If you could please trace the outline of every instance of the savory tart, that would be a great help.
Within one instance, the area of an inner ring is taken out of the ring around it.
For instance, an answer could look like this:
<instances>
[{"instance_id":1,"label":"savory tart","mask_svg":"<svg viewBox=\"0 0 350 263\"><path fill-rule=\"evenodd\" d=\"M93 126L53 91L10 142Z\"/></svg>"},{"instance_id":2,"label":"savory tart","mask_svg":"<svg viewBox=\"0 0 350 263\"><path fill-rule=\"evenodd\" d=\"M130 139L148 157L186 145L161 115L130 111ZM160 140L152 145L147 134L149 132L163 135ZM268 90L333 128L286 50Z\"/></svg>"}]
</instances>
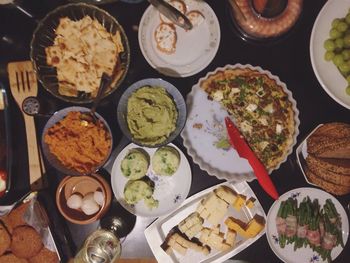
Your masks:
<instances>
[{"instance_id":1,"label":"savory tart","mask_svg":"<svg viewBox=\"0 0 350 263\"><path fill-rule=\"evenodd\" d=\"M208 95L208 99L218 101L234 119L237 126L247 141L249 145L268 170L276 168L286 157L293 143L293 137L295 133L295 125L293 105L283 87L278 84L274 79L256 69L246 68L227 68L215 72L200 82L200 86Z\"/></svg>"}]
</instances>

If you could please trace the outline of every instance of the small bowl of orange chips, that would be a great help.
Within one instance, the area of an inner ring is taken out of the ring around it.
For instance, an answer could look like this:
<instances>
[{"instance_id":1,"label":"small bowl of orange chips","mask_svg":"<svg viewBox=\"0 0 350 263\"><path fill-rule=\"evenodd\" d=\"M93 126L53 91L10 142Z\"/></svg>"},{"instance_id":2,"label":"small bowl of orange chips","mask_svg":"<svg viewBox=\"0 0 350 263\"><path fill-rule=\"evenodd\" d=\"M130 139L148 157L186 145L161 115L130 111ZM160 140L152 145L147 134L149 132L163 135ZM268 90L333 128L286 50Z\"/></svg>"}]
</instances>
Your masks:
<instances>
[{"instance_id":1,"label":"small bowl of orange chips","mask_svg":"<svg viewBox=\"0 0 350 263\"><path fill-rule=\"evenodd\" d=\"M52 166L62 173L69 175L87 175L95 172L102 167L109 157L111 152L113 143L112 138L112 134L109 126L102 116L96 113L98 119L95 123L86 121L82 118L82 114L90 111L90 109L84 107L72 106L61 110L57 112L49 119L44 128L42 136L42 147L44 155Z\"/></svg>"}]
</instances>

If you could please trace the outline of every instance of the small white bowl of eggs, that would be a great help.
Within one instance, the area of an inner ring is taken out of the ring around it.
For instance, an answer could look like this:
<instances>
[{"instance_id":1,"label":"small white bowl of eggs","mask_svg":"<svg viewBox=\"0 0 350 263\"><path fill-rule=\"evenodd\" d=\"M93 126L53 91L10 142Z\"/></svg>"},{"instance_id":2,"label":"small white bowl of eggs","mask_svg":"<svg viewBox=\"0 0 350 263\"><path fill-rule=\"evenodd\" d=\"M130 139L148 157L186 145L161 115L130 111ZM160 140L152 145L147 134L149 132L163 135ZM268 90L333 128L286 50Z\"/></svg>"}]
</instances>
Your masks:
<instances>
[{"instance_id":1,"label":"small white bowl of eggs","mask_svg":"<svg viewBox=\"0 0 350 263\"><path fill-rule=\"evenodd\" d=\"M69 221L76 224L89 224L94 222L101 218L109 208L111 201L111 190L106 180L99 175L95 174L87 176L66 176L59 185L56 192L56 202L61 214Z\"/></svg>"}]
</instances>

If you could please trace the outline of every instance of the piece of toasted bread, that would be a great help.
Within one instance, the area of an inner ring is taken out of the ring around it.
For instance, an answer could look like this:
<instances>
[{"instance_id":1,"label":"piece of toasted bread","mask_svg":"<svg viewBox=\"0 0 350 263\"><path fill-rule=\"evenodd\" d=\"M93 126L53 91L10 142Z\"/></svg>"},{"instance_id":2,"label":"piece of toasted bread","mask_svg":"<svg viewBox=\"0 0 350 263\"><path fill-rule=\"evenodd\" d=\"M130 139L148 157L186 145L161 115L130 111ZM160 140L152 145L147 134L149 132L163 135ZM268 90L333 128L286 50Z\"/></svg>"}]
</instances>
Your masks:
<instances>
[{"instance_id":1,"label":"piece of toasted bread","mask_svg":"<svg viewBox=\"0 0 350 263\"><path fill-rule=\"evenodd\" d=\"M340 138L332 138L324 136L311 136L307 141L307 149L308 153L310 153L318 157L329 158L335 158L350 159L350 137Z\"/></svg>"},{"instance_id":2,"label":"piece of toasted bread","mask_svg":"<svg viewBox=\"0 0 350 263\"><path fill-rule=\"evenodd\" d=\"M350 159L343 159L327 158L323 158L315 157L314 155L310 154L307 157L309 163L313 163L314 166L317 166L323 169L328 170L332 172L341 174L345 175L349 175L350 173Z\"/></svg>"},{"instance_id":3,"label":"piece of toasted bread","mask_svg":"<svg viewBox=\"0 0 350 263\"><path fill-rule=\"evenodd\" d=\"M171 54L175 52L176 48L177 36L175 27L172 25L164 23L161 23L156 29L154 35L158 50L167 54Z\"/></svg>"},{"instance_id":4,"label":"piece of toasted bread","mask_svg":"<svg viewBox=\"0 0 350 263\"><path fill-rule=\"evenodd\" d=\"M189 19L192 24L193 27L196 27L203 23L204 19L205 19L204 15L200 12L196 10L191 10L193 11L188 12L186 15L188 19Z\"/></svg>"},{"instance_id":5,"label":"piece of toasted bread","mask_svg":"<svg viewBox=\"0 0 350 263\"><path fill-rule=\"evenodd\" d=\"M306 160L307 165L311 172L318 177L328 182L344 186L346 186L350 187L350 174L343 174L324 169L322 166L318 165L317 159L307 157Z\"/></svg>"},{"instance_id":6,"label":"piece of toasted bread","mask_svg":"<svg viewBox=\"0 0 350 263\"><path fill-rule=\"evenodd\" d=\"M187 10L187 6L186 6L185 2L184 2L180 0L172 0L168 2L171 5L182 13L185 14ZM159 12L160 19L163 23L172 24L173 24L171 20L170 20L164 15L160 13Z\"/></svg>"},{"instance_id":7,"label":"piece of toasted bread","mask_svg":"<svg viewBox=\"0 0 350 263\"><path fill-rule=\"evenodd\" d=\"M325 136L335 138L339 138L350 137L350 124L337 122L333 122L331 123L327 123L319 127L312 135L313 136Z\"/></svg>"},{"instance_id":8,"label":"piece of toasted bread","mask_svg":"<svg viewBox=\"0 0 350 263\"><path fill-rule=\"evenodd\" d=\"M350 193L350 187L346 186L344 186L332 183L325 180L324 180L316 175L308 169L306 167L305 172L307 177L310 182L318 186L326 191L335 195L344 195Z\"/></svg>"},{"instance_id":9,"label":"piece of toasted bread","mask_svg":"<svg viewBox=\"0 0 350 263\"><path fill-rule=\"evenodd\" d=\"M345 123L328 123L319 127L307 140L307 148L308 152L318 157L327 158L335 158L350 159L350 125Z\"/></svg>"},{"instance_id":10,"label":"piece of toasted bread","mask_svg":"<svg viewBox=\"0 0 350 263\"><path fill-rule=\"evenodd\" d=\"M327 158L332 158L349 159L350 161L350 138L346 138L348 139L344 140L338 144L334 144L324 148L317 152L316 154L318 157Z\"/></svg>"}]
</instances>

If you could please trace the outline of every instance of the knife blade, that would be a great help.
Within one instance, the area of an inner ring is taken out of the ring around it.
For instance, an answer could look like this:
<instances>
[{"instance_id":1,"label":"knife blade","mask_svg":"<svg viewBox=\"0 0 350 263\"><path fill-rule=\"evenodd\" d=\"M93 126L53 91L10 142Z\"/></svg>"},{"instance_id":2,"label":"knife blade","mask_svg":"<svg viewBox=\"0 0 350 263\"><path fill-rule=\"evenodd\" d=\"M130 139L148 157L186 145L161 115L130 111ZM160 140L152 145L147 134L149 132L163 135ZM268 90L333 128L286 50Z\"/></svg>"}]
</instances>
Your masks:
<instances>
[{"instance_id":1,"label":"knife blade","mask_svg":"<svg viewBox=\"0 0 350 263\"><path fill-rule=\"evenodd\" d=\"M276 200L279 196L277 191L265 167L262 163L256 156L249 146L232 121L229 117L225 117L225 122L227 130L230 143L236 150L240 157L247 159L253 170L257 178L260 185L261 185L265 192L269 194L272 198Z\"/></svg>"},{"instance_id":2,"label":"knife blade","mask_svg":"<svg viewBox=\"0 0 350 263\"><path fill-rule=\"evenodd\" d=\"M164 15L170 20L177 25L185 29L186 30L191 30L193 26L189 19L187 17L174 7L168 3L163 0L148 0L158 11Z\"/></svg>"}]
</instances>

